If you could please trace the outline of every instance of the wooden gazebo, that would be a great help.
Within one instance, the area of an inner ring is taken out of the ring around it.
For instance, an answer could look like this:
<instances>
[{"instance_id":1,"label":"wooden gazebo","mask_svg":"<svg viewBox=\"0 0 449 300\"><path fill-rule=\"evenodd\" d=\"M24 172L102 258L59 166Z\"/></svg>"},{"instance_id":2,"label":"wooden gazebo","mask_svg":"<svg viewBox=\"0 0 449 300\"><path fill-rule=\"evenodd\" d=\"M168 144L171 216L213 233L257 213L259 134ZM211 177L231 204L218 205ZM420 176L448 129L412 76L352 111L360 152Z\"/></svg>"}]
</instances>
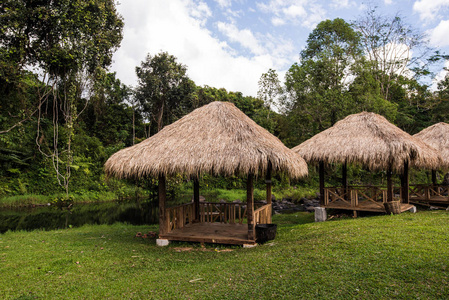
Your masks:
<instances>
[{"instance_id":1,"label":"wooden gazebo","mask_svg":"<svg viewBox=\"0 0 449 300\"><path fill-rule=\"evenodd\" d=\"M257 223L271 223L271 172L284 172L294 179L307 174L307 165L301 157L283 145L281 141L253 121L231 103L225 102L213 102L195 110L172 124L165 127L157 134L134 146L120 150L109 158L105 165L105 170L108 175L119 177L158 177L159 201L159 245L166 245L170 240L215 243L249 245L256 245L255 227ZM239 175L247 177L247 203L199 202L199 182L201 175L206 173L223 176ZM166 207L166 176L184 174L193 178L193 202L174 207ZM266 176L267 197L265 203L254 203L253 190L254 177Z\"/></svg>"},{"instance_id":2,"label":"wooden gazebo","mask_svg":"<svg viewBox=\"0 0 449 300\"><path fill-rule=\"evenodd\" d=\"M425 204L431 204L449 205L449 186L444 184L439 184L437 181L437 170L449 170L449 124L442 122L440 122L422 130L413 136L436 149L440 153L441 163L437 169L432 169L432 184L415 184L410 186L410 201L414 203Z\"/></svg>"},{"instance_id":3,"label":"wooden gazebo","mask_svg":"<svg viewBox=\"0 0 449 300\"><path fill-rule=\"evenodd\" d=\"M400 212L408 210L413 206L409 204L409 165L424 168L433 168L439 165L439 156L436 150L405 132L389 122L383 117L375 113L363 112L348 116L334 125L292 149L299 154L309 163L315 163L319 165L320 186L320 198L321 206L325 208L352 210L356 216L358 211L386 212L384 202L400 201ZM349 186L347 178L347 164L357 164L362 165L370 170L385 170L387 175L387 187L369 186ZM342 185L335 187L325 187L324 172L325 164L333 164L342 163ZM393 171L401 176L401 187L393 187L392 176Z\"/></svg>"}]
</instances>

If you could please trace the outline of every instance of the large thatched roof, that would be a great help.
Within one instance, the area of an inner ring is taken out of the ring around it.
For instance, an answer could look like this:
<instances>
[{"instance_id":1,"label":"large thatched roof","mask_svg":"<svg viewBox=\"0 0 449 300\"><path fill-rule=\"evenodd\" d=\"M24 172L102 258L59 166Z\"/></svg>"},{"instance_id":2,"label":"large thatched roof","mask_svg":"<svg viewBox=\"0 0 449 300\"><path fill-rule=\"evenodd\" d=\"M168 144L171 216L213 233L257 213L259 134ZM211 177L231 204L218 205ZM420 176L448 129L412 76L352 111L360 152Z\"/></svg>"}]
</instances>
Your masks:
<instances>
[{"instance_id":1,"label":"large thatched roof","mask_svg":"<svg viewBox=\"0 0 449 300\"><path fill-rule=\"evenodd\" d=\"M251 172L257 175L263 175L266 171L271 161L273 171L282 171L295 178L307 175L307 165L303 159L284 145L281 141L257 124L232 104L225 102L213 102L190 113L139 144L120 150L109 158L105 165L106 174L120 177L136 177L166 175L181 173L189 175L199 175L205 173L220 175L247 174Z\"/></svg>"},{"instance_id":2,"label":"large thatched roof","mask_svg":"<svg viewBox=\"0 0 449 300\"><path fill-rule=\"evenodd\" d=\"M413 136L423 141L434 148L439 151L442 161L441 168L449 169L449 124L441 122L424 129Z\"/></svg>"},{"instance_id":3,"label":"large thatched roof","mask_svg":"<svg viewBox=\"0 0 449 300\"><path fill-rule=\"evenodd\" d=\"M339 121L332 127L318 134L301 144L292 149L299 154L308 162L316 162L323 161L329 163L354 163L361 164L372 170L386 170L390 165L394 171L401 171L405 161L409 162L411 166L426 168L433 168L439 165L440 161L439 156L436 150L405 132L389 122L384 117L373 113L364 112L348 116L344 119Z\"/></svg>"}]
</instances>

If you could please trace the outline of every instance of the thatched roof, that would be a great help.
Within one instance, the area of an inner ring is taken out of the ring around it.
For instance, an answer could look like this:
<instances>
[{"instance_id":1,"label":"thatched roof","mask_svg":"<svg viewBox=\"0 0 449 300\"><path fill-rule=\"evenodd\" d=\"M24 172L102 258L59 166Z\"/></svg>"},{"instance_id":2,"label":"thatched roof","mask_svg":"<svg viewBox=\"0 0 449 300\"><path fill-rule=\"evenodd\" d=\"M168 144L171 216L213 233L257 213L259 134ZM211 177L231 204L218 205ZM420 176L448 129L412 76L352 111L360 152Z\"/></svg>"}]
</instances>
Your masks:
<instances>
[{"instance_id":1,"label":"thatched roof","mask_svg":"<svg viewBox=\"0 0 449 300\"><path fill-rule=\"evenodd\" d=\"M441 168L445 169L449 169L449 124L441 122L424 129L413 136L423 141L434 148L439 151L442 161Z\"/></svg>"},{"instance_id":2,"label":"thatched roof","mask_svg":"<svg viewBox=\"0 0 449 300\"><path fill-rule=\"evenodd\" d=\"M292 149L299 154L308 162L315 163L321 161L329 163L352 163L361 164L372 170L386 170L390 167L396 171L402 171L404 162L409 162L411 166L426 168L433 168L439 165L440 161L439 156L436 150L405 132L389 122L384 117L374 113L364 112L348 116L344 119L339 121L332 127L318 134L301 144Z\"/></svg>"},{"instance_id":3,"label":"thatched roof","mask_svg":"<svg viewBox=\"0 0 449 300\"><path fill-rule=\"evenodd\" d=\"M281 141L253 121L231 103L223 102L213 102L190 113L139 144L123 149L112 155L105 164L106 174L118 177L135 177L181 174L198 176L205 173L228 176L236 174L240 175L252 173L256 175L264 175L271 161L273 172L282 171L295 178L307 175L307 165L303 159L284 145Z\"/></svg>"}]
</instances>

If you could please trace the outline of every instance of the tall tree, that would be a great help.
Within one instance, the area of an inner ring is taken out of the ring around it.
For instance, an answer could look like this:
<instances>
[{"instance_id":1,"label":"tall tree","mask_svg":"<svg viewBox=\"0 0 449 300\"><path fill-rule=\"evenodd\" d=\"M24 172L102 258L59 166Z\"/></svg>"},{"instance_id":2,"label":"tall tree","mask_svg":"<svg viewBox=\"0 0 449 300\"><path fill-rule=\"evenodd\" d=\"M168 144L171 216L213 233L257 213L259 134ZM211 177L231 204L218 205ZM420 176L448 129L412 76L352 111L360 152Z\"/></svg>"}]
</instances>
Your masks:
<instances>
[{"instance_id":1,"label":"tall tree","mask_svg":"<svg viewBox=\"0 0 449 300\"><path fill-rule=\"evenodd\" d=\"M376 7L368 7L364 14L355 22L355 27L361 36L361 42L365 54L368 58L372 72L379 83L382 95L384 99L391 101L392 97L390 90L393 85L397 85L402 78L414 78L428 73L426 69L429 63L435 60L438 56L433 55L432 50L429 46L428 41L425 34L418 31L410 25L405 22L398 13L394 15L390 16L380 13Z\"/></svg>"},{"instance_id":2,"label":"tall tree","mask_svg":"<svg viewBox=\"0 0 449 300\"><path fill-rule=\"evenodd\" d=\"M24 73L25 67L33 67L38 68L40 77L44 84L36 92L39 97L37 108L25 117L29 119L38 112L38 133L36 141L43 154L51 158L56 171L58 180L68 193L72 155L71 143L77 118L80 113L77 109L77 104L81 101L85 83L94 82L98 72L110 65L113 51L119 46L122 36L123 21L116 11L114 0L63 0L57 1L49 0L37 1L15 0L5 0L0 8L1 12L0 41L2 57L7 57L14 71L10 74ZM53 120L53 141L44 147L40 120L48 113ZM50 112L41 109L44 104L50 108ZM65 140L64 146L60 144L60 140ZM58 135L64 133L64 139ZM64 160L63 168L59 167ZM64 125L62 130L58 127Z\"/></svg>"},{"instance_id":3,"label":"tall tree","mask_svg":"<svg viewBox=\"0 0 449 300\"><path fill-rule=\"evenodd\" d=\"M258 95L259 99L263 100L265 104L269 109L273 109L273 107L280 107L281 103L279 103L279 98L283 95L283 91L280 80L279 80L277 72L273 69L269 69L267 73L263 73L260 78L258 84L259 87L257 95Z\"/></svg>"},{"instance_id":4,"label":"tall tree","mask_svg":"<svg viewBox=\"0 0 449 300\"><path fill-rule=\"evenodd\" d=\"M355 62L361 59L361 48L359 42L359 36L348 23L338 18L334 20L327 20L319 23L309 36L306 47L301 53L300 63L295 63L286 74L286 89L289 100L289 109L292 122L296 128L295 136L300 136L299 142L334 124L338 120L350 112L352 103L347 91L351 76L351 69Z\"/></svg>"},{"instance_id":5,"label":"tall tree","mask_svg":"<svg viewBox=\"0 0 449 300\"><path fill-rule=\"evenodd\" d=\"M149 53L142 63L140 67L136 67L136 72L138 79L138 84L135 95L141 105L144 112L150 120L156 122L158 132L164 127L163 126L168 124L187 113L192 109L192 102L191 100L192 94L195 90L195 86L193 82L187 75L187 66L177 62L177 58L165 52L152 56Z\"/></svg>"}]
</instances>

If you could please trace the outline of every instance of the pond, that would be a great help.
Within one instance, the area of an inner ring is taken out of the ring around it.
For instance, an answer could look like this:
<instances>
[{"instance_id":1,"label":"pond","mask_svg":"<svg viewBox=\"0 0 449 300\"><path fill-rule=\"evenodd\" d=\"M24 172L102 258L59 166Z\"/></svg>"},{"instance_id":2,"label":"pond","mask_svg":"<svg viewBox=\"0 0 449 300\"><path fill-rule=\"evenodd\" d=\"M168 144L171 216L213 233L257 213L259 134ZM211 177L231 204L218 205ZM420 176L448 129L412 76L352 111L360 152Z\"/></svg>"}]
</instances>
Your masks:
<instances>
[{"instance_id":1,"label":"pond","mask_svg":"<svg viewBox=\"0 0 449 300\"><path fill-rule=\"evenodd\" d=\"M73 205L70 209L62 209L52 206L44 206L29 208L0 209L0 234L10 230L28 230L41 229L48 230L82 226L85 224L112 224L116 222L123 222L134 225L153 224L158 224L158 206L153 202L149 201L141 202L136 200L129 202L110 202L100 203L78 204Z\"/></svg>"}]
</instances>

